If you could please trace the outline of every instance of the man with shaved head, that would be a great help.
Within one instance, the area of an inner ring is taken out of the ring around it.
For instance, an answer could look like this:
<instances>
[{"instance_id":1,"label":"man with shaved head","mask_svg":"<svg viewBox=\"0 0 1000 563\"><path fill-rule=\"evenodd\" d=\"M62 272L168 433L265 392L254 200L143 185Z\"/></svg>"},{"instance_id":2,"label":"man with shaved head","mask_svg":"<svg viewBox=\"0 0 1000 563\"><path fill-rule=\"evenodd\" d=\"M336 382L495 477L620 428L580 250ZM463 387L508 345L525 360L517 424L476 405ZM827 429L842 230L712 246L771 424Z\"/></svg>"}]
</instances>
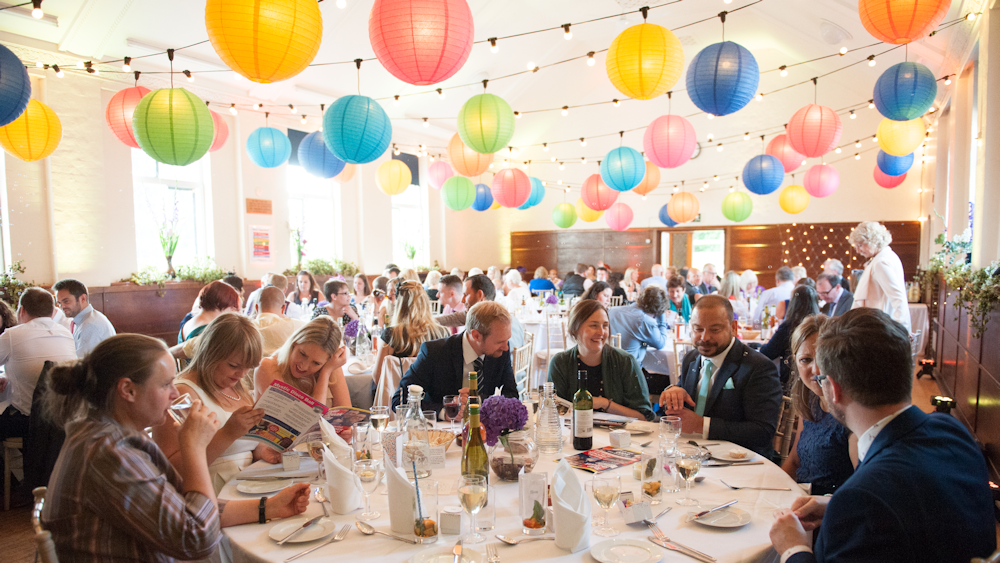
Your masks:
<instances>
[{"instance_id":1,"label":"man with shaved head","mask_svg":"<svg viewBox=\"0 0 1000 563\"><path fill-rule=\"evenodd\" d=\"M282 346L292 334L305 324L302 320L287 318L283 313L285 297L282 291L276 287L268 286L261 291L259 299L259 314L255 321L263 338L263 356L270 356Z\"/></svg>"}]
</instances>

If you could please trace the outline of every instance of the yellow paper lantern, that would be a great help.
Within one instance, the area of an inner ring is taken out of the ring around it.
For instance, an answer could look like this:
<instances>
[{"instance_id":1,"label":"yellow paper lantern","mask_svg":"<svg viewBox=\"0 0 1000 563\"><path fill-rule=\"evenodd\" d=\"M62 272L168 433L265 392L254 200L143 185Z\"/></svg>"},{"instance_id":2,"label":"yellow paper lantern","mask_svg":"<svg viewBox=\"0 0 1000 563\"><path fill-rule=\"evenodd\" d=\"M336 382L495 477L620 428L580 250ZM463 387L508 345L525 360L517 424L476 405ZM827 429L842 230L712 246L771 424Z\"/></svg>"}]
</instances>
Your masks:
<instances>
[{"instance_id":1,"label":"yellow paper lantern","mask_svg":"<svg viewBox=\"0 0 1000 563\"><path fill-rule=\"evenodd\" d=\"M582 198L578 198L575 205L577 216L580 219L586 222L592 222L596 221L602 217L604 211L596 211L586 206Z\"/></svg>"},{"instance_id":2,"label":"yellow paper lantern","mask_svg":"<svg viewBox=\"0 0 1000 563\"><path fill-rule=\"evenodd\" d=\"M669 30L659 25L644 23L628 28L615 38L608 51L606 59L606 67L609 78L614 86L625 95L631 98L646 100L660 96L674 86L680 77L684 66L684 51L679 39Z\"/></svg>"},{"instance_id":3,"label":"yellow paper lantern","mask_svg":"<svg viewBox=\"0 0 1000 563\"><path fill-rule=\"evenodd\" d=\"M877 133L878 144L883 151L894 156L901 157L910 154L922 144L926 136L926 127L922 118L916 118L908 121L894 121L887 119L883 119L878 128Z\"/></svg>"},{"instance_id":4,"label":"yellow paper lantern","mask_svg":"<svg viewBox=\"0 0 1000 563\"><path fill-rule=\"evenodd\" d=\"M779 203L781 208L786 212L792 214L796 214L806 209L810 201L810 196L803 185L791 185L784 188L779 195Z\"/></svg>"},{"instance_id":5,"label":"yellow paper lantern","mask_svg":"<svg viewBox=\"0 0 1000 563\"><path fill-rule=\"evenodd\" d=\"M59 118L51 108L36 99L30 99L24 112L15 120L0 129L0 145L12 155L24 161L36 161L47 157L56 149L61 140L62 127Z\"/></svg>"},{"instance_id":6,"label":"yellow paper lantern","mask_svg":"<svg viewBox=\"0 0 1000 563\"><path fill-rule=\"evenodd\" d=\"M312 62L318 51L322 36L322 17L317 0L208 0L205 9L205 22L209 39L216 52L227 66L241 75L255 82L264 83L278 82L296 76Z\"/></svg>"},{"instance_id":7,"label":"yellow paper lantern","mask_svg":"<svg viewBox=\"0 0 1000 563\"><path fill-rule=\"evenodd\" d=\"M699 212L700 204L696 196L686 192L681 192L672 195L667 205L667 209L669 217L678 223L686 223L696 218Z\"/></svg>"},{"instance_id":8,"label":"yellow paper lantern","mask_svg":"<svg viewBox=\"0 0 1000 563\"><path fill-rule=\"evenodd\" d=\"M334 177L334 180L342 184L352 180L356 172L356 165L352 163L346 163L341 173Z\"/></svg>"},{"instance_id":9,"label":"yellow paper lantern","mask_svg":"<svg viewBox=\"0 0 1000 563\"><path fill-rule=\"evenodd\" d=\"M377 183L380 189L389 196L402 194L409 186L412 180L412 176L408 166L400 160L394 160L390 159L379 166L377 172Z\"/></svg>"},{"instance_id":10,"label":"yellow paper lantern","mask_svg":"<svg viewBox=\"0 0 1000 563\"><path fill-rule=\"evenodd\" d=\"M647 160L645 163L646 169L645 175L640 183L632 191L641 195L645 195L656 189L659 185L661 178L660 169L651 162Z\"/></svg>"},{"instance_id":11,"label":"yellow paper lantern","mask_svg":"<svg viewBox=\"0 0 1000 563\"><path fill-rule=\"evenodd\" d=\"M499 202L494 202L489 209L492 210L500 209L502 207Z\"/></svg>"},{"instance_id":12,"label":"yellow paper lantern","mask_svg":"<svg viewBox=\"0 0 1000 563\"><path fill-rule=\"evenodd\" d=\"M486 172L493 161L493 154L481 154L466 146L457 132L448 143L448 152L452 166L459 175L470 177L477 176Z\"/></svg>"}]
</instances>

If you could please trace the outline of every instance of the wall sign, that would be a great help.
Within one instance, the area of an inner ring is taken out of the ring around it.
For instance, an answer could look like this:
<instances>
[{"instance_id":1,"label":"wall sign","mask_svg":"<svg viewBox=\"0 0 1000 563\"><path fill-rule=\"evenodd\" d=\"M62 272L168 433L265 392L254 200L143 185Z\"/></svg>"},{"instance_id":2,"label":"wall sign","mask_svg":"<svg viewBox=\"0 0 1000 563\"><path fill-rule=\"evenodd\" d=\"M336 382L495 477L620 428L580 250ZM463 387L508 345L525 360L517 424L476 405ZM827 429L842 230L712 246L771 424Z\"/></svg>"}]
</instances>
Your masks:
<instances>
[{"instance_id":1,"label":"wall sign","mask_svg":"<svg viewBox=\"0 0 1000 563\"><path fill-rule=\"evenodd\" d=\"M264 225L251 225L249 229L250 243L250 261L253 263L273 263L271 247L272 241L272 227Z\"/></svg>"},{"instance_id":2,"label":"wall sign","mask_svg":"<svg viewBox=\"0 0 1000 563\"><path fill-rule=\"evenodd\" d=\"M264 199L246 198L246 213L253 214L272 215L272 200L268 199Z\"/></svg>"}]
</instances>

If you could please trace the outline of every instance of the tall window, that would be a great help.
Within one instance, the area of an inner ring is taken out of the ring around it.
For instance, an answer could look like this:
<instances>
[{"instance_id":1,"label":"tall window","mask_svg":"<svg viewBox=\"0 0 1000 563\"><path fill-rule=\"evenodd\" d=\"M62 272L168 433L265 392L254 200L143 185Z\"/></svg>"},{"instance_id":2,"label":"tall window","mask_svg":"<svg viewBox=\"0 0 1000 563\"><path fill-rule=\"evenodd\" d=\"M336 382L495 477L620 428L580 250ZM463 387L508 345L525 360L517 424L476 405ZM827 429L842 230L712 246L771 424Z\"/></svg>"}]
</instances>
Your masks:
<instances>
[{"instance_id":1,"label":"tall window","mask_svg":"<svg viewBox=\"0 0 1000 563\"><path fill-rule=\"evenodd\" d=\"M132 148L132 153L137 259L140 268L147 266L163 267L165 252L161 243L161 235L177 234L177 239L172 261L175 266L191 262L196 256L212 256L214 252L211 229L210 196L210 170L209 159L205 158L184 167L172 166L157 162L141 150Z\"/></svg>"},{"instance_id":2,"label":"tall window","mask_svg":"<svg viewBox=\"0 0 1000 563\"><path fill-rule=\"evenodd\" d=\"M287 167L289 194L289 228L293 231L299 230L304 243L303 263L311 259L321 259L327 260L343 257L342 226L340 207L340 184L332 180L319 178L308 173L302 166L292 165ZM296 242L293 235L290 239L292 245L291 252L293 263L297 258Z\"/></svg>"},{"instance_id":3,"label":"tall window","mask_svg":"<svg viewBox=\"0 0 1000 563\"><path fill-rule=\"evenodd\" d=\"M704 264L709 263L715 264L717 272L725 272L725 230L703 230L681 231L672 229L661 231L660 258L662 264L673 266L678 269L686 267L702 268Z\"/></svg>"},{"instance_id":4,"label":"tall window","mask_svg":"<svg viewBox=\"0 0 1000 563\"><path fill-rule=\"evenodd\" d=\"M429 238L427 226L428 220L426 187L419 185L411 185L402 194L391 197L392 209L393 262L404 268L414 265L429 265ZM417 250L412 260L407 254L407 248Z\"/></svg>"}]
</instances>

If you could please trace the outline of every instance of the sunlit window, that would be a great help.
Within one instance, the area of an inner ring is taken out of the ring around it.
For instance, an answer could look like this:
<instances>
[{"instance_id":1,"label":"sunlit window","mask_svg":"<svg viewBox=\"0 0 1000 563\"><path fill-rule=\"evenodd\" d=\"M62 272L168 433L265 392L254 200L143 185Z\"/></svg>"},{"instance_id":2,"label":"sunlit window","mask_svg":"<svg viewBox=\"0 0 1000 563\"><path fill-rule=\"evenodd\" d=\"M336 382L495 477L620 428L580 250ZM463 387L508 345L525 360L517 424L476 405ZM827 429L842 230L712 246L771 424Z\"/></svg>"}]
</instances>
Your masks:
<instances>
[{"instance_id":1,"label":"sunlit window","mask_svg":"<svg viewBox=\"0 0 1000 563\"><path fill-rule=\"evenodd\" d=\"M288 226L293 231L300 230L304 245L303 265L307 260L316 259L329 260L343 256L343 229L340 211L340 184L331 179L323 179L309 174L302 166L291 165L287 166L289 197L289 217ZM298 258L295 237L290 236L292 263Z\"/></svg>"},{"instance_id":2,"label":"sunlit window","mask_svg":"<svg viewBox=\"0 0 1000 563\"><path fill-rule=\"evenodd\" d=\"M420 265L429 265L427 217L427 198L426 187L418 185L411 185L401 194L392 196L392 225L393 247L393 261L402 268ZM408 247L410 252L415 251L415 256L411 259L408 254Z\"/></svg>"}]
</instances>

